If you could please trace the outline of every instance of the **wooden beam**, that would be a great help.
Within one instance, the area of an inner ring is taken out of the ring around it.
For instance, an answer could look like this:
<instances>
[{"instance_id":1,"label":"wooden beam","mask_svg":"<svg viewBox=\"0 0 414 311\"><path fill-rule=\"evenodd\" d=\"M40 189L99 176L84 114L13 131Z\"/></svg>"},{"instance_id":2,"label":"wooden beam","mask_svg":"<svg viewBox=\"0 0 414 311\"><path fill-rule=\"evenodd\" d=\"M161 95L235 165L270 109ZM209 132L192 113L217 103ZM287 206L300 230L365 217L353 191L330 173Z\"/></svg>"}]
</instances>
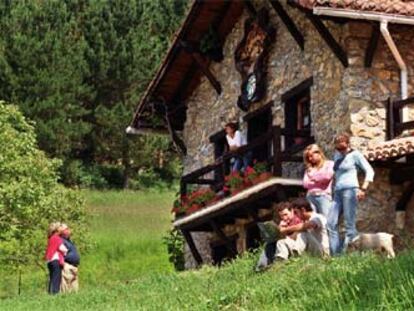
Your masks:
<instances>
[{"instance_id":1,"label":"wooden beam","mask_svg":"<svg viewBox=\"0 0 414 311\"><path fill-rule=\"evenodd\" d=\"M214 220L210 220L209 223L213 230L218 236L221 240L222 239L225 244L226 247L233 256L237 256L237 252L234 248L231 241L224 233Z\"/></svg>"},{"instance_id":2,"label":"wooden beam","mask_svg":"<svg viewBox=\"0 0 414 311\"><path fill-rule=\"evenodd\" d=\"M289 155L287 154L293 155L303 150L309 145L315 143L315 141L314 137L310 136L312 137L308 137L304 142L299 144L295 144L286 149L284 152L285 155Z\"/></svg>"},{"instance_id":3,"label":"wooden beam","mask_svg":"<svg viewBox=\"0 0 414 311\"><path fill-rule=\"evenodd\" d=\"M183 196L187 195L187 183L181 179L180 182L180 192L181 196Z\"/></svg>"},{"instance_id":4,"label":"wooden beam","mask_svg":"<svg viewBox=\"0 0 414 311\"><path fill-rule=\"evenodd\" d=\"M270 2L272 6L292 36L299 46L302 51L304 50L304 38L302 34L294 22L280 3L279 0L270 0Z\"/></svg>"},{"instance_id":5,"label":"wooden beam","mask_svg":"<svg viewBox=\"0 0 414 311\"><path fill-rule=\"evenodd\" d=\"M287 200L288 198L288 197L284 188L279 186L279 188L278 186L276 190L276 194L278 201L279 202L283 202Z\"/></svg>"},{"instance_id":6,"label":"wooden beam","mask_svg":"<svg viewBox=\"0 0 414 311\"><path fill-rule=\"evenodd\" d=\"M392 100L390 96L387 101L386 116L386 120L387 124L386 128L387 140L390 140L394 138L395 136L394 117L393 101Z\"/></svg>"},{"instance_id":7,"label":"wooden beam","mask_svg":"<svg viewBox=\"0 0 414 311\"><path fill-rule=\"evenodd\" d=\"M271 115L271 110L274 104L274 101L271 101L269 102L263 106L251 112L246 114L243 118L244 119L242 120L246 122L253 118L259 115L264 113L268 113L270 109L270 113Z\"/></svg>"},{"instance_id":8,"label":"wooden beam","mask_svg":"<svg viewBox=\"0 0 414 311\"><path fill-rule=\"evenodd\" d=\"M256 211L254 210L249 209L249 208L244 206L243 208L242 206L242 208L248 216L248 217L252 218L255 222L258 222L259 220L259 218Z\"/></svg>"},{"instance_id":9,"label":"wooden beam","mask_svg":"<svg viewBox=\"0 0 414 311\"><path fill-rule=\"evenodd\" d=\"M390 178L390 184L401 184L407 181L412 181L414 176L414 166L406 165L405 167L395 168L391 170L390 171L389 180Z\"/></svg>"},{"instance_id":10,"label":"wooden beam","mask_svg":"<svg viewBox=\"0 0 414 311\"><path fill-rule=\"evenodd\" d=\"M414 182L411 182L407 188L404 191L402 195L396 205L396 210L399 211L405 211L409 202L411 198L414 193Z\"/></svg>"},{"instance_id":11,"label":"wooden beam","mask_svg":"<svg viewBox=\"0 0 414 311\"><path fill-rule=\"evenodd\" d=\"M217 181L213 179L212 180L210 179L195 179L188 183L195 184L199 184L214 185Z\"/></svg>"},{"instance_id":12,"label":"wooden beam","mask_svg":"<svg viewBox=\"0 0 414 311\"><path fill-rule=\"evenodd\" d=\"M281 100L283 102L285 102L291 98L298 95L308 89L313 85L313 77L310 77L292 88L283 94L282 93Z\"/></svg>"},{"instance_id":13,"label":"wooden beam","mask_svg":"<svg viewBox=\"0 0 414 311\"><path fill-rule=\"evenodd\" d=\"M183 96L184 96L185 91L192 80L197 71L198 66L196 65L194 61L193 61L189 68L187 70L185 74L178 87L171 98L172 102L171 103L179 102L184 100Z\"/></svg>"},{"instance_id":14,"label":"wooden beam","mask_svg":"<svg viewBox=\"0 0 414 311\"><path fill-rule=\"evenodd\" d=\"M339 44L325 25L320 18L310 13L306 13L307 17L321 36L323 39L331 49L332 51L343 65L344 67L348 67L348 59L347 54Z\"/></svg>"},{"instance_id":15,"label":"wooden beam","mask_svg":"<svg viewBox=\"0 0 414 311\"><path fill-rule=\"evenodd\" d=\"M197 265L201 265L203 262L202 258L199 252L198 251L193 239L189 231L185 230L181 230L184 237L187 243L194 258L197 263Z\"/></svg>"},{"instance_id":16,"label":"wooden beam","mask_svg":"<svg viewBox=\"0 0 414 311\"><path fill-rule=\"evenodd\" d=\"M207 78L215 90L216 90L217 94L221 94L222 90L221 85L210 70L209 69L206 63L206 62L201 54L197 52L193 52L195 53L191 53L191 55L198 65L200 69Z\"/></svg>"},{"instance_id":17,"label":"wooden beam","mask_svg":"<svg viewBox=\"0 0 414 311\"><path fill-rule=\"evenodd\" d=\"M377 48L380 35L380 29L379 25L376 23L372 25L372 30L370 39L368 45L365 55L365 59L364 64L366 68L367 68L371 67L374 55Z\"/></svg>"},{"instance_id":18,"label":"wooden beam","mask_svg":"<svg viewBox=\"0 0 414 311\"><path fill-rule=\"evenodd\" d=\"M172 126L170 119L170 117L168 114L168 107L165 103L165 118L167 125L168 130L170 134L171 138L177 149L181 154L185 156L187 153L187 148L185 144L182 140L177 134L173 127Z\"/></svg>"},{"instance_id":19,"label":"wooden beam","mask_svg":"<svg viewBox=\"0 0 414 311\"><path fill-rule=\"evenodd\" d=\"M395 109L400 109L407 105L412 104L414 103L414 97L409 97L409 98L402 100L394 101L394 105L393 105Z\"/></svg>"},{"instance_id":20,"label":"wooden beam","mask_svg":"<svg viewBox=\"0 0 414 311\"><path fill-rule=\"evenodd\" d=\"M186 41L180 41L180 45L192 58L199 68L207 78L218 94L221 94L222 90L220 83L218 81L212 73L208 67L208 61L206 61L204 57L200 53L198 48L194 43Z\"/></svg>"},{"instance_id":21,"label":"wooden beam","mask_svg":"<svg viewBox=\"0 0 414 311\"><path fill-rule=\"evenodd\" d=\"M243 3L248 13L251 18L255 18L257 14L257 12L254 6L251 2L250 0L243 0Z\"/></svg>"},{"instance_id":22,"label":"wooden beam","mask_svg":"<svg viewBox=\"0 0 414 311\"><path fill-rule=\"evenodd\" d=\"M396 129L398 133L400 133L406 130L409 130L414 129L414 121L410 121L406 122L400 122L396 124Z\"/></svg>"},{"instance_id":23,"label":"wooden beam","mask_svg":"<svg viewBox=\"0 0 414 311\"><path fill-rule=\"evenodd\" d=\"M277 126L273 128L273 139L272 143L273 147L273 175L276 176L282 176L282 161L281 140L281 127Z\"/></svg>"},{"instance_id":24,"label":"wooden beam","mask_svg":"<svg viewBox=\"0 0 414 311\"><path fill-rule=\"evenodd\" d=\"M237 212L244 206L254 206L258 200L263 199L261 198L271 197L276 194L276 190L278 186L286 187L286 194L295 193L295 197L299 191L303 191L303 187L296 185L285 185L282 184L278 185L274 185L270 187L257 192L242 200L230 203L223 207L208 214L185 223L176 226L181 229L194 230L198 230L199 227L207 223L212 219L222 219L226 215L230 216Z\"/></svg>"}]
</instances>

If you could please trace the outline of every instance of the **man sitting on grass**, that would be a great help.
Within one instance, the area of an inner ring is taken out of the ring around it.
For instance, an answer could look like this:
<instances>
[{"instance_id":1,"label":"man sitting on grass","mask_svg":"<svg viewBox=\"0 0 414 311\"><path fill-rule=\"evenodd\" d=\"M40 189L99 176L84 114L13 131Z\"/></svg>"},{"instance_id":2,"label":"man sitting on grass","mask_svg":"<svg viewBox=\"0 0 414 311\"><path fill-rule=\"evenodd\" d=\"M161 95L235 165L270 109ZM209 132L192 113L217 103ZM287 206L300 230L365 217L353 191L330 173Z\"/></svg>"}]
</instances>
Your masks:
<instances>
[{"instance_id":1,"label":"man sitting on grass","mask_svg":"<svg viewBox=\"0 0 414 311\"><path fill-rule=\"evenodd\" d=\"M293 255L300 255L306 251L314 255L325 257L329 257L329 241L327 229L327 222L326 217L313 211L311 206L307 200L303 198L298 198L292 202L294 212L303 222L299 224L285 227L280 227L279 229L282 234L296 234L296 239L283 239L278 241L276 247L276 258L280 260L286 260Z\"/></svg>"},{"instance_id":2,"label":"man sitting on grass","mask_svg":"<svg viewBox=\"0 0 414 311\"><path fill-rule=\"evenodd\" d=\"M312 254L323 257L329 256L329 240L326 226L327 220L322 214L315 213L306 199L299 198L291 203L285 202L278 205L277 210L281 221L277 228L281 234L286 237L275 242L275 249L272 254L270 247L270 243L266 243L265 251L267 262L262 255L256 268L260 270L266 267L273 262L275 256L277 260L286 260L295 255L301 256L306 251ZM297 222L296 218L300 219Z\"/></svg>"},{"instance_id":3,"label":"man sitting on grass","mask_svg":"<svg viewBox=\"0 0 414 311\"><path fill-rule=\"evenodd\" d=\"M276 220L266 223L259 223L258 225L266 242L265 249L261 255L258 263L255 270L259 271L267 267L273 263L275 257L276 249L276 231L281 229L300 224L302 223L302 220L296 215L290 202L282 202L277 204L274 213L278 215L280 220L279 225L276 225ZM297 234L293 232L285 235L287 237L283 240L290 239L295 240Z\"/></svg>"}]
</instances>

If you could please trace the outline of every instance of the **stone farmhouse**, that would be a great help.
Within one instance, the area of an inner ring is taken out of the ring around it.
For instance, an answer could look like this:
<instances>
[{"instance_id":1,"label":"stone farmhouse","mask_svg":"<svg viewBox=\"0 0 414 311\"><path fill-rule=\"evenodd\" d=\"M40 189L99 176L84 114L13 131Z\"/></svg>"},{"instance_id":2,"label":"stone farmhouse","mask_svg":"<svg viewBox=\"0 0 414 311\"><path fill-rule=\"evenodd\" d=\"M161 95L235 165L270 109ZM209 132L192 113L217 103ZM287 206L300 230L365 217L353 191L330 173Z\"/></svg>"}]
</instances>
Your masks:
<instances>
[{"instance_id":1,"label":"stone farmhouse","mask_svg":"<svg viewBox=\"0 0 414 311\"><path fill-rule=\"evenodd\" d=\"M152 133L169 135L182 156L184 170L181 180L181 199L175 204L184 208L176 210L174 226L183 232L186 242L186 266L190 268L205 263L219 263L257 245L260 238L256 223L271 218L273 204L301 195L304 191L301 180L303 175L302 152L309 143L317 142L330 158L333 154L333 136L342 131L351 134L352 147L360 149L375 168L376 176L367 198L359 206L357 226L360 231L386 231L398 234L414 233L414 120L414 109L410 109L414 97L414 0L256 0L252 1L200 0L192 3L182 26L178 31L162 64L139 103L127 133L132 134ZM233 154L227 151L223 125L230 121L237 122L241 130L247 133L248 144L236 152L240 154L251 151L258 162L265 164L272 177L246 185L226 196L221 191L229 180L229 161ZM218 195L209 201L185 207L181 204L197 187L206 190L202 195L213 192Z\"/></svg>"}]
</instances>

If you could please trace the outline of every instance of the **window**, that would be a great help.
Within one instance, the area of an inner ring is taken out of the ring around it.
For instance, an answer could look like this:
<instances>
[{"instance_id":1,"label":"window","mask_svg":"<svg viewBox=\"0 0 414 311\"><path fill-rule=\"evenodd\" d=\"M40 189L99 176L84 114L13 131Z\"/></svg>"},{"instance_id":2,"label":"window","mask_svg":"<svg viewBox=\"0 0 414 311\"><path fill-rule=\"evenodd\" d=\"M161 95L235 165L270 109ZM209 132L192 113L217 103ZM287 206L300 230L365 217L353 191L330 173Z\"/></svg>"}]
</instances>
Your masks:
<instances>
[{"instance_id":1,"label":"window","mask_svg":"<svg viewBox=\"0 0 414 311\"><path fill-rule=\"evenodd\" d=\"M282 95L282 101L284 102L285 110L285 130L286 134L285 141L285 148L289 148L295 145L300 145L306 142L306 136L310 136L311 130L311 116L310 107L311 99L310 88L313 83L313 79L311 77L300 84Z\"/></svg>"},{"instance_id":2,"label":"window","mask_svg":"<svg viewBox=\"0 0 414 311\"><path fill-rule=\"evenodd\" d=\"M251 142L256 139L270 131L272 126L272 111L273 101L264 106L248 114L244 117L244 121L247 122L247 141ZM270 155L270 148L268 144L264 144L259 146L253 150L253 159L260 161L267 161Z\"/></svg>"}]
</instances>

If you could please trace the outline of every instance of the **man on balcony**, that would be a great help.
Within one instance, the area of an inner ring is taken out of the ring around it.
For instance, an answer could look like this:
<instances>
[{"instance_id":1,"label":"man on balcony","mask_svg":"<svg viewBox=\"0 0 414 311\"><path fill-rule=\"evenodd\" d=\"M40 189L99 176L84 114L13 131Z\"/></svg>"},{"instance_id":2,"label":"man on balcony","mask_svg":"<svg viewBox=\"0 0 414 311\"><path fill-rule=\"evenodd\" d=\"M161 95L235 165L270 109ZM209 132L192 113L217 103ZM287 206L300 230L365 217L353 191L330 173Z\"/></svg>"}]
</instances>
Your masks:
<instances>
[{"instance_id":1,"label":"man on balcony","mask_svg":"<svg viewBox=\"0 0 414 311\"><path fill-rule=\"evenodd\" d=\"M237 124L230 122L225 125L226 138L229 148L229 152L233 152L237 151L240 147L247 145L247 140L245 136L241 132L241 131L237 129ZM244 172L245 170L251 163L252 152L250 150L241 155L239 154L232 158L232 172L240 172L240 171Z\"/></svg>"}]
</instances>

